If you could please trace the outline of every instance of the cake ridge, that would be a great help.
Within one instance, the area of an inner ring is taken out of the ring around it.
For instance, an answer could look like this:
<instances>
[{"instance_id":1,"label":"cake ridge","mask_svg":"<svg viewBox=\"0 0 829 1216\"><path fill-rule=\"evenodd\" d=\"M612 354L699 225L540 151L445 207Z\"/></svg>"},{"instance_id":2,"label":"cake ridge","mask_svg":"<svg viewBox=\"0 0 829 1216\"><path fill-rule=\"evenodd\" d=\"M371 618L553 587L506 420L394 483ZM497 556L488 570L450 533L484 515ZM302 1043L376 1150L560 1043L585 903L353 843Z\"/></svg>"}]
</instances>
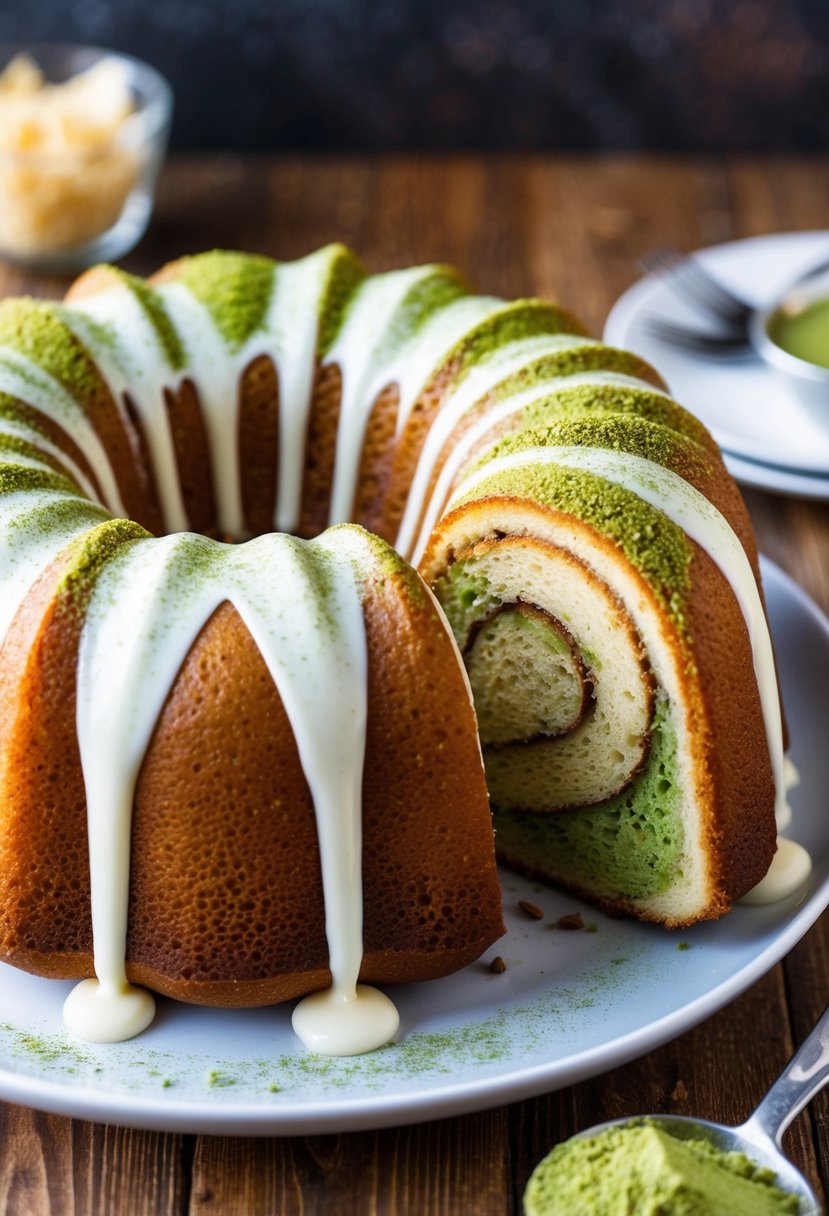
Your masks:
<instances>
[{"instance_id":1,"label":"cake ridge","mask_svg":"<svg viewBox=\"0 0 829 1216\"><path fill-rule=\"evenodd\" d=\"M437 518L446 505L449 487L458 477L475 447L505 421L536 405L540 410L560 401L564 393L583 387L590 391L590 400L595 405L595 391L603 387L622 386L633 388L644 387L645 382L617 373L598 370L570 373L540 381L511 393L499 393L501 382L478 394L480 383L467 395L457 394L450 396L431 428L421 451L404 514L395 542L401 550L419 560ZM455 443L451 453L438 472L440 457L455 428L465 420L470 422L468 429ZM476 425L469 417L482 403L487 406Z\"/></svg>"},{"instance_id":2,"label":"cake ridge","mask_svg":"<svg viewBox=\"0 0 829 1216\"><path fill-rule=\"evenodd\" d=\"M190 292L207 310L230 351L235 354L245 346L264 325L274 288L274 280L278 271L276 263L260 255L238 253L234 251L214 250L208 253L193 255L180 261L181 278Z\"/></svg>"},{"instance_id":3,"label":"cake ridge","mask_svg":"<svg viewBox=\"0 0 829 1216\"><path fill-rule=\"evenodd\" d=\"M188 533L119 548L99 574L91 594L80 648L78 670L77 730L92 839L96 841L91 870L95 970L100 985L127 992L126 951L130 857L130 818L138 772L172 681L205 623L223 601L231 602L250 631L281 693L317 811L330 964L336 994L353 1000L361 959L360 798L366 715L366 651L353 548L341 533L335 549L325 537L308 542L276 533L235 546L221 545ZM291 584L292 598L279 597L279 588Z\"/></svg>"},{"instance_id":4,"label":"cake ridge","mask_svg":"<svg viewBox=\"0 0 829 1216\"><path fill-rule=\"evenodd\" d=\"M350 519L353 508L362 442L372 406L382 388L398 379L398 356L428 322L419 305L421 294L431 297L430 286L449 284L449 298L453 298L454 290L462 291L462 284L450 277L446 268L438 265L428 265L403 271L393 271L366 278L355 291L339 332L324 356L323 366L337 365L342 381L339 422L336 439L335 462L328 521L332 525Z\"/></svg>"},{"instance_id":5,"label":"cake ridge","mask_svg":"<svg viewBox=\"0 0 829 1216\"><path fill-rule=\"evenodd\" d=\"M90 419L80 403L55 380L29 360L10 348L0 346L0 390L8 401L22 400L43 415L50 411L55 420L76 444L82 449L92 468L106 506L115 513L127 514L115 476L111 460ZM0 425L5 424L6 418L0 413Z\"/></svg>"}]
</instances>

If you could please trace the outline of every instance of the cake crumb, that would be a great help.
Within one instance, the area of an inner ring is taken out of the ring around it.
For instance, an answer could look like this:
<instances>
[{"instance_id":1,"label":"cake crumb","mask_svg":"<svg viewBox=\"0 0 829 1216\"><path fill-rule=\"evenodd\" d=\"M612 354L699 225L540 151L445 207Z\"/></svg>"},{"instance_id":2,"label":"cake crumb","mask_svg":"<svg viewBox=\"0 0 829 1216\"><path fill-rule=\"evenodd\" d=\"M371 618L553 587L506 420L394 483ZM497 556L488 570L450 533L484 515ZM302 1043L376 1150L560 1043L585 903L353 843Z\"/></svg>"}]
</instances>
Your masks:
<instances>
[{"instance_id":1,"label":"cake crumb","mask_svg":"<svg viewBox=\"0 0 829 1216\"><path fill-rule=\"evenodd\" d=\"M688 1096L687 1088L682 1079L678 1079L671 1093L671 1098L673 1102L683 1103L687 1102Z\"/></svg>"},{"instance_id":2,"label":"cake crumb","mask_svg":"<svg viewBox=\"0 0 829 1216\"><path fill-rule=\"evenodd\" d=\"M580 913L576 912L561 916L556 923L557 928L563 930L580 930L584 928L584 923Z\"/></svg>"},{"instance_id":3,"label":"cake crumb","mask_svg":"<svg viewBox=\"0 0 829 1216\"><path fill-rule=\"evenodd\" d=\"M503 974L507 968L505 960L501 956L497 956L492 959L488 969L494 974Z\"/></svg>"},{"instance_id":4,"label":"cake crumb","mask_svg":"<svg viewBox=\"0 0 829 1216\"><path fill-rule=\"evenodd\" d=\"M526 900L518 900L518 907L525 915L534 920L538 920L542 919L544 915L543 911L538 905Z\"/></svg>"}]
</instances>

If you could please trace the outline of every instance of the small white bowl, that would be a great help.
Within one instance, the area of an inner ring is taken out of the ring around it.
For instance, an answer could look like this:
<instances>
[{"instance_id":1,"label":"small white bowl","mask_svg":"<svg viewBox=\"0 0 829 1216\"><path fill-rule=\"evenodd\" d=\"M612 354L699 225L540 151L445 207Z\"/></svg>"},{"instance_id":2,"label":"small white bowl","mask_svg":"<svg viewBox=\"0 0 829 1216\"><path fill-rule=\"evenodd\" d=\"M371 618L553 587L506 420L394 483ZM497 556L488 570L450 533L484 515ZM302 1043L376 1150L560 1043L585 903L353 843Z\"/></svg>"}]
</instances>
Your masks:
<instances>
[{"instance_id":1,"label":"small white bowl","mask_svg":"<svg viewBox=\"0 0 829 1216\"><path fill-rule=\"evenodd\" d=\"M749 331L752 344L758 354L797 394L800 399L819 419L829 426L829 368L809 361L792 354L779 345L772 336L774 323L782 313L791 314L801 312L812 304L829 298L829 271L823 271L794 286L773 307L755 312L749 321Z\"/></svg>"},{"instance_id":2,"label":"small white bowl","mask_svg":"<svg viewBox=\"0 0 829 1216\"><path fill-rule=\"evenodd\" d=\"M105 60L118 65L131 96L134 111L120 124L112 138L89 147L68 147L55 152L0 149L0 258L40 273L73 274L99 261L114 261L134 247L143 235L151 218L157 177L165 156L173 107L173 94L167 82L153 67L130 56L95 47L49 43L25 45L0 45L0 72L18 55L27 54L38 66L49 84L61 84Z\"/></svg>"}]
</instances>

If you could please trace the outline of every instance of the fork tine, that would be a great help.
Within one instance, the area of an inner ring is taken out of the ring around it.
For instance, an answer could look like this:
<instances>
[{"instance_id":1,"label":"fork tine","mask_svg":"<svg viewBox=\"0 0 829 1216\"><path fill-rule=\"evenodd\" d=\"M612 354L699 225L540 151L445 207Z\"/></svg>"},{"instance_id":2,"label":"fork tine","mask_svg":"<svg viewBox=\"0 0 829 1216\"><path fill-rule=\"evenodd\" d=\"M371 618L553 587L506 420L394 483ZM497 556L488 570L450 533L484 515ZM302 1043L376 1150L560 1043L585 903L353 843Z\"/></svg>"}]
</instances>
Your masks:
<instances>
[{"instance_id":1,"label":"fork tine","mask_svg":"<svg viewBox=\"0 0 829 1216\"><path fill-rule=\"evenodd\" d=\"M661 318L649 315L642 318L642 325L648 335L671 345L716 357L744 354L749 352L751 348L745 335L738 333L709 333L688 328L665 321Z\"/></svg>"},{"instance_id":2,"label":"fork tine","mask_svg":"<svg viewBox=\"0 0 829 1216\"><path fill-rule=\"evenodd\" d=\"M664 277L666 281L678 294L687 296L709 313L734 326L744 325L752 310L749 304L724 286L693 256L685 255L674 249L657 250L645 258L642 263L645 268Z\"/></svg>"},{"instance_id":3,"label":"fork tine","mask_svg":"<svg viewBox=\"0 0 829 1216\"><path fill-rule=\"evenodd\" d=\"M751 307L744 301L722 285L695 258L687 258L677 269L676 273L684 278L686 286L691 294L695 293L698 301L705 304L711 311L725 319L731 319L735 321L745 321L751 311Z\"/></svg>"}]
</instances>

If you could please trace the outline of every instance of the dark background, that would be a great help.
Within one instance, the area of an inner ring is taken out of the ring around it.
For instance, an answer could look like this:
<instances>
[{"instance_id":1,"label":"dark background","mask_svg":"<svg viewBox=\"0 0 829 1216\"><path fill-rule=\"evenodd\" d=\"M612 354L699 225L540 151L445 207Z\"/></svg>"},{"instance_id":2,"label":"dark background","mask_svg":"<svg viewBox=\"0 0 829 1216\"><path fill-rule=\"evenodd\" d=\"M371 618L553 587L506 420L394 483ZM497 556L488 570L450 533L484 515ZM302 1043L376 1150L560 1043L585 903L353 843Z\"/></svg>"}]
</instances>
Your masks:
<instances>
[{"instance_id":1,"label":"dark background","mask_svg":"<svg viewBox=\"0 0 829 1216\"><path fill-rule=\"evenodd\" d=\"M413 0L28 0L0 0L0 41L60 40L89 42L129 51L154 63L169 77L178 99L172 144L179 148L347 150L396 149L646 149L703 150L825 149L829 144L829 0Z\"/></svg>"}]
</instances>

